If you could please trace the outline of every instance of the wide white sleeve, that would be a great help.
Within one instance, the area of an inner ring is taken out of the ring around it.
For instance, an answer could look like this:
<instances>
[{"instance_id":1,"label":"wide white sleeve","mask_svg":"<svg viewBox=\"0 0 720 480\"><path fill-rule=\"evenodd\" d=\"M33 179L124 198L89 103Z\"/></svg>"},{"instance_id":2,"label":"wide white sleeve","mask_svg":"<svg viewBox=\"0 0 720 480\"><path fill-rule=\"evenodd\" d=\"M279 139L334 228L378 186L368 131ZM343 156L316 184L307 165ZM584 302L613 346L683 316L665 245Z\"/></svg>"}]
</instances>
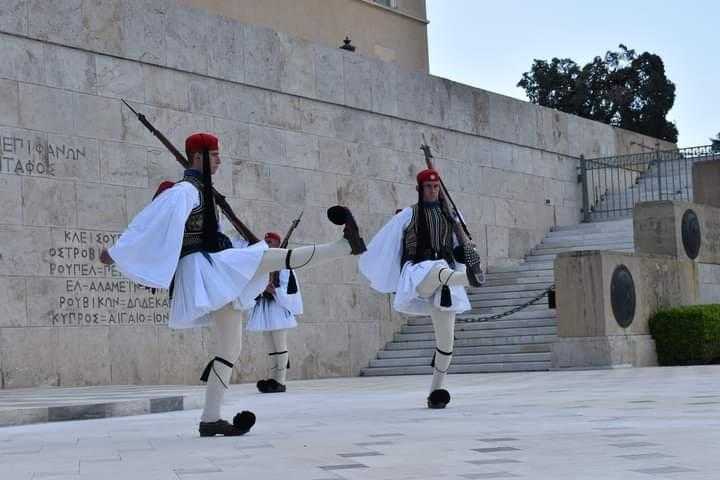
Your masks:
<instances>
[{"instance_id":1,"label":"wide white sleeve","mask_svg":"<svg viewBox=\"0 0 720 480\"><path fill-rule=\"evenodd\" d=\"M119 271L132 280L149 287L168 288L173 277L179 258L182 245L185 223L192 209L199 205L199 194L194 186L186 182L180 182L162 193L140 212L135 217L113 247L108 250Z\"/></svg>"},{"instance_id":2,"label":"wide white sleeve","mask_svg":"<svg viewBox=\"0 0 720 480\"><path fill-rule=\"evenodd\" d=\"M397 214L376 234L367 246L367 251L360 256L358 263L360 272L369 280L372 288L381 293L390 293L395 292L397 288L401 270L402 245L403 233L412 218L412 208L407 207Z\"/></svg>"},{"instance_id":3,"label":"wide white sleeve","mask_svg":"<svg viewBox=\"0 0 720 480\"><path fill-rule=\"evenodd\" d=\"M294 272L298 288L297 294L287 294L287 287L289 280L290 270L280 270L279 279L280 286L275 291L275 298L278 304L294 315L301 315L303 312L303 304L297 272Z\"/></svg>"}]
</instances>

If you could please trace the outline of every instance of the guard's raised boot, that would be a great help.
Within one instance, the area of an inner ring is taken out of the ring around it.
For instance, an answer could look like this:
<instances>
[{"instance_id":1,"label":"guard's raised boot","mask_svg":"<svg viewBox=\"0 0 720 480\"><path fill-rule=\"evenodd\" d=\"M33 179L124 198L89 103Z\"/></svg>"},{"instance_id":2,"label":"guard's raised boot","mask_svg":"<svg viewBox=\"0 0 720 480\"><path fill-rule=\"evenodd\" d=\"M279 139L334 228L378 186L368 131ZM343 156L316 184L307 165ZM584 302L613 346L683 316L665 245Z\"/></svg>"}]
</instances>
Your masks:
<instances>
[{"instance_id":1,"label":"guard's raised boot","mask_svg":"<svg viewBox=\"0 0 720 480\"><path fill-rule=\"evenodd\" d=\"M211 437L216 435L229 436L238 436L246 434L252 427L255 424L256 418L252 412L244 411L235 415L232 425L225 420L220 419L214 422L200 422L199 431L201 437Z\"/></svg>"},{"instance_id":2,"label":"guard's raised boot","mask_svg":"<svg viewBox=\"0 0 720 480\"><path fill-rule=\"evenodd\" d=\"M450 401L451 397L448 391L444 389L438 389L431 392L427 399L428 408L435 409L441 409L445 408Z\"/></svg>"},{"instance_id":3,"label":"guard's raised boot","mask_svg":"<svg viewBox=\"0 0 720 480\"><path fill-rule=\"evenodd\" d=\"M367 249L364 241L360 234L358 226L351 212L347 207L336 205L328 209L327 212L328 217L331 222L337 225L344 225L343 237L347 239L351 247L351 253L354 255L358 255L364 253Z\"/></svg>"}]
</instances>

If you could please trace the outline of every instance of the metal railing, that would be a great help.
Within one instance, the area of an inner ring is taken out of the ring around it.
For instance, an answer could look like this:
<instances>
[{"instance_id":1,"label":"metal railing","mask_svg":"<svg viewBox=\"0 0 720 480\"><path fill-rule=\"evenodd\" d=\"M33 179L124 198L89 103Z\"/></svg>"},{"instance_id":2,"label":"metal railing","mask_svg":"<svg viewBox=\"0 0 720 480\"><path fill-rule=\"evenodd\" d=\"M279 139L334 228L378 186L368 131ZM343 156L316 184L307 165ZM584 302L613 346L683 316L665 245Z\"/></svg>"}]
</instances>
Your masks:
<instances>
[{"instance_id":1,"label":"metal railing","mask_svg":"<svg viewBox=\"0 0 720 480\"><path fill-rule=\"evenodd\" d=\"M711 145L663 151L656 151L636 154L588 159L581 155L578 180L582 183L583 223L619 217L630 217L635 206L638 202L660 200L692 200L692 163L702 160L720 159L720 152L713 151Z\"/></svg>"}]
</instances>

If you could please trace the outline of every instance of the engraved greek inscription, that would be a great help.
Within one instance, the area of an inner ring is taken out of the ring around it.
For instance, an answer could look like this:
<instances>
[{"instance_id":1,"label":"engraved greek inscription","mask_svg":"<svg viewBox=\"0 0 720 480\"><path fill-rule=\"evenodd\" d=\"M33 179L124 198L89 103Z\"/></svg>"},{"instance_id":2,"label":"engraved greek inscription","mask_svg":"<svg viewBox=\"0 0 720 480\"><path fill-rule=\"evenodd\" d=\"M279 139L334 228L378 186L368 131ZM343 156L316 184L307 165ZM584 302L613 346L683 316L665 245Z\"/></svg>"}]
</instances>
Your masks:
<instances>
[{"instance_id":1,"label":"engraved greek inscription","mask_svg":"<svg viewBox=\"0 0 720 480\"><path fill-rule=\"evenodd\" d=\"M64 277L63 283L52 301L52 310L49 314L52 325L73 327L97 325L161 325L169 322L169 311L170 303L167 292L163 291L152 292L148 289L125 278L121 274L114 266L106 266L97 261L102 248L112 245L119 237L118 233L67 229L58 232L55 236L58 243L47 249L45 257L48 267L48 274L53 277Z\"/></svg>"}]
</instances>

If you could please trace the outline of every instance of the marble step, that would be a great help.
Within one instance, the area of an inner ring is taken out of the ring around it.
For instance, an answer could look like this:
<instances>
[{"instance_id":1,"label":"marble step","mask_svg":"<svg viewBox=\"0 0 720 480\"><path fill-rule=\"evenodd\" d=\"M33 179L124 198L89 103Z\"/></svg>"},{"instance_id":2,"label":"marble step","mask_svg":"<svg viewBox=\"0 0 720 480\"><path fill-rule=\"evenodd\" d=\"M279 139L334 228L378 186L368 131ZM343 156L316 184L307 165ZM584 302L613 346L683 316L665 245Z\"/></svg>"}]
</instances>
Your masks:
<instances>
[{"instance_id":1,"label":"marble step","mask_svg":"<svg viewBox=\"0 0 720 480\"><path fill-rule=\"evenodd\" d=\"M594 250L619 250L634 249L634 242L629 242L627 243L595 244L591 245L586 245L574 247L565 247L539 246L532 250L532 255L538 255L557 254L567 252Z\"/></svg>"},{"instance_id":2,"label":"marble step","mask_svg":"<svg viewBox=\"0 0 720 480\"><path fill-rule=\"evenodd\" d=\"M488 373L505 372L528 371L545 371L550 369L551 364L548 360L541 362L523 362L501 363L473 364L466 365L462 364L451 364L448 372L452 374L463 373ZM386 367L368 368L361 370L361 376L379 376L402 375L430 375L434 369L429 366L408 366L404 367Z\"/></svg>"},{"instance_id":3,"label":"marble step","mask_svg":"<svg viewBox=\"0 0 720 480\"><path fill-rule=\"evenodd\" d=\"M473 297L470 298L473 309L498 307L509 308L521 305L528 301L532 300L535 296L540 294L544 290L539 290L536 294L524 296L514 296L510 298L495 298L489 299Z\"/></svg>"},{"instance_id":4,"label":"marble step","mask_svg":"<svg viewBox=\"0 0 720 480\"><path fill-rule=\"evenodd\" d=\"M460 338L456 339L455 344L455 348L464 347L498 346L507 345L530 344L551 344L557 340L557 334L543 334L539 335L512 335L492 337ZM408 350L430 348L435 348L435 341L433 337L432 339L394 342L388 342L384 348L388 350Z\"/></svg>"},{"instance_id":5,"label":"marble step","mask_svg":"<svg viewBox=\"0 0 720 480\"><path fill-rule=\"evenodd\" d=\"M478 302L485 304L485 302L500 302L516 300L521 303L532 298L543 291L545 289L539 288L517 292L482 292L478 290L468 294L471 303Z\"/></svg>"},{"instance_id":6,"label":"marble step","mask_svg":"<svg viewBox=\"0 0 720 480\"><path fill-rule=\"evenodd\" d=\"M477 289L473 289L468 295L474 295L475 293L482 294L502 293L523 292L546 289L549 284L544 287L540 284L511 284L507 285L502 285L494 286L486 285Z\"/></svg>"},{"instance_id":7,"label":"marble step","mask_svg":"<svg viewBox=\"0 0 720 480\"><path fill-rule=\"evenodd\" d=\"M552 351L552 346L548 343L531 344L516 344L489 346L455 347L453 351L455 357L465 355L480 355L499 354L522 353L547 353ZM381 350L378 355L379 359L388 358L399 358L428 357L433 355L435 348L431 348L395 350Z\"/></svg>"},{"instance_id":8,"label":"marble step","mask_svg":"<svg viewBox=\"0 0 720 480\"><path fill-rule=\"evenodd\" d=\"M629 241L633 241L633 230L623 231L616 234L605 234L601 233L597 234L589 234L546 236L541 243L543 245L555 245L597 243L625 243Z\"/></svg>"},{"instance_id":9,"label":"marble step","mask_svg":"<svg viewBox=\"0 0 720 480\"><path fill-rule=\"evenodd\" d=\"M545 327L553 327L557 325L555 317L544 317L546 318L526 319L521 319L499 320L488 322L466 323L458 323L455 328L455 332L476 330L486 330L508 328ZM426 325L406 325L401 328L401 333L434 333L433 324Z\"/></svg>"},{"instance_id":10,"label":"marble step","mask_svg":"<svg viewBox=\"0 0 720 480\"><path fill-rule=\"evenodd\" d=\"M459 340L464 339L496 337L532 336L543 335L555 335L557 330L556 326L545 326L543 327L503 328L499 328L480 330L463 330L455 332L455 338ZM394 340L398 342L425 341L434 340L434 333L395 333Z\"/></svg>"},{"instance_id":11,"label":"marble step","mask_svg":"<svg viewBox=\"0 0 720 480\"><path fill-rule=\"evenodd\" d=\"M496 321L526 319L551 318L555 318L556 314L554 310L547 309L543 310L539 309L533 310L527 309L518 312L510 316L500 320L494 320ZM407 325L431 325L432 323L430 317L413 317L408 320ZM464 313L457 317L460 321L464 318L470 318L481 317L485 315L475 315ZM483 323L481 322L467 322L457 321L455 325L475 323Z\"/></svg>"},{"instance_id":12,"label":"marble step","mask_svg":"<svg viewBox=\"0 0 720 480\"><path fill-rule=\"evenodd\" d=\"M540 270L552 270L554 266L553 262L543 262L529 263L525 262L517 265L497 266L492 266L487 269L487 273L521 272L527 271Z\"/></svg>"},{"instance_id":13,"label":"marble step","mask_svg":"<svg viewBox=\"0 0 720 480\"><path fill-rule=\"evenodd\" d=\"M500 363L531 362L550 362L552 354L549 352L541 353L523 353L501 354L473 355L453 355L451 365L485 364ZM429 366L430 366L432 361L432 354L426 357L379 359L370 360L370 368L385 367Z\"/></svg>"},{"instance_id":14,"label":"marble step","mask_svg":"<svg viewBox=\"0 0 720 480\"><path fill-rule=\"evenodd\" d=\"M621 231L632 231L633 227L632 218L617 220L612 220L588 223L584 223L566 226L558 226L553 229L553 233L570 231L583 232L590 232L605 233Z\"/></svg>"}]
</instances>

